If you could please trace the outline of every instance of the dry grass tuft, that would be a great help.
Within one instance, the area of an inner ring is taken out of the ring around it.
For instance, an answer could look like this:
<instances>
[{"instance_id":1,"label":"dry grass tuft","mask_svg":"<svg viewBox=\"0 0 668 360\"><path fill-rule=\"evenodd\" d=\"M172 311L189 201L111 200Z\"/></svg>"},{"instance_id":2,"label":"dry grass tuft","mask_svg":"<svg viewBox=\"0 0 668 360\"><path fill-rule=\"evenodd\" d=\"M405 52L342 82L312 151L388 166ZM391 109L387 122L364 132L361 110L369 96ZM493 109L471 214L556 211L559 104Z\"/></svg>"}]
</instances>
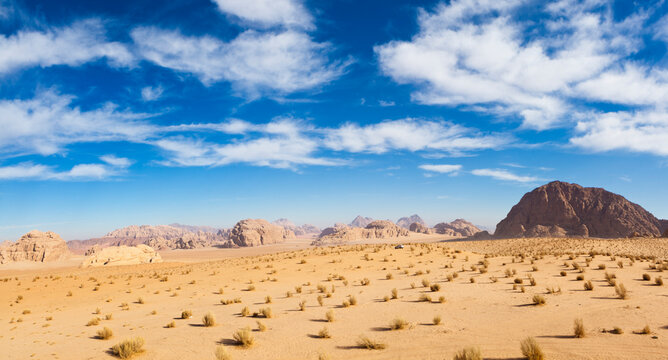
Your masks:
<instances>
[{"instance_id":1,"label":"dry grass tuft","mask_svg":"<svg viewBox=\"0 0 668 360\"><path fill-rule=\"evenodd\" d=\"M255 341L250 329L251 328L242 328L244 329L239 329L233 334L233 338L239 346L244 347L242 348L247 348L251 347L254 343Z\"/></svg>"},{"instance_id":2,"label":"dry grass tuft","mask_svg":"<svg viewBox=\"0 0 668 360\"><path fill-rule=\"evenodd\" d=\"M358 347L363 348L365 348L371 350L381 350L386 348L387 346L386 344L382 343L372 340L363 334L362 336L360 336L357 342Z\"/></svg>"},{"instance_id":3,"label":"dry grass tuft","mask_svg":"<svg viewBox=\"0 0 668 360\"><path fill-rule=\"evenodd\" d=\"M583 286L585 290L590 291L592 291L594 287L593 282L592 284L591 280L589 280L585 282Z\"/></svg>"},{"instance_id":4,"label":"dry grass tuft","mask_svg":"<svg viewBox=\"0 0 668 360\"><path fill-rule=\"evenodd\" d=\"M175 321L171 321L171 322L165 325L165 328L174 328L176 325Z\"/></svg>"},{"instance_id":5,"label":"dry grass tuft","mask_svg":"<svg viewBox=\"0 0 668 360\"><path fill-rule=\"evenodd\" d=\"M102 329L97 331L97 338L102 340L106 340L110 339L113 335L113 331L107 327L105 327Z\"/></svg>"},{"instance_id":6,"label":"dry grass tuft","mask_svg":"<svg viewBox=\"0 0 668 360\"><path fill-rule=\"evenodd\" d=\"M202 322L205 327L212 327L216 325L216 321L214 316L213 314L209 312L202 318Z\"/></svg>"},{"instance_id":7,"label":"dry grass tuft","mask_svg":"<svg viewBox=\"0 0 668 360\"><path fill-rule=\"evenodd\" d=\"M401 330L406 328L410 325L409 324L406 320L399 318L395 318L390 324L390 330Z\"/></svg>"},{"instance_id":8,"label":"dry grass tuft","mask_svg":"<svg viewBox=\"0 0 668 360\"><path fill-rule=\"evenodd\" d=\"M318 337L321 338L331 338L331 334L330 334L328 329L327 327L323 327L318 333Z\"/></svg>"},{"instance_id":9,"label":"dry grass tuft","mask_svg":"<svg viewBox=\"0 0 668 360\"><path fill-rule=\"evenodd\" d=\"M145 342L143 338L137 337L132 339L128 339L120 343L113 346L111 350L114 355L122 359L128 359L135 355L144 352L143 347Z\"/></svg>"},{"instance_id":10,"label":"dry grass tuft","mask_svg":"<svg viewBox=\"0 0 668 360\"><path fill-rule=\"evenodd\" d=\"M222 345L221 345L217 347L215 352L215 356L217 360L231 360L232 358L230 354L227 351Z\"/></svg>"},{"instance_id":11,"label":"dry grass tuft","mask_svg":"<svg viewBox=\"0 0 668 360\"><path fill-rule=\"evenodd\" d=\"M544 360L544 355L540 347L533 337L529 337L521 342L521 350L524 357L529 360Z\"/></svg>"},{"instance_id":12,"label":"dry grass tuft","mask_svg":"<svg viewBox=\"0 0 668 360\"><path fill-rule=\"evenodd\" d=\"M267 330L267 326L265 324L258 320L259 321L256 321L258 327L258 331L263 332Z\"/></svg>"},{"instance_id":13,"label":"dry grass tuft","mask_svg":"<svg viewBox=\"0 0 668 360\"><path fill-rule=\"evenodd\" d=\"M576 319L574 322L574 337L579 338L584 338L586 334L584 326L583 321L582 319Z\"/></svg>"},{"instance_id":14,"label":"dry grass tuft","mask_svg":"<svg viewBox=\"0 0 668 360\"><path fill-rule=\"evenodd\" d=\"M437 316L434 316L433 320L433 324L436 325L440 325L442 321L442 319L440 315L435 315Z\"/></svg>"},{"instance_id":15,"label":"dry grass tuft","mask_svg":"<svg viewBox=\"0 0 668 360\"><path fill-rule=\"evenodd\" d=\"M463 349L461 351L457 352L453 358L453 360L483 360L483 358L480 349L476 347L471 347Z\"/></svg>"},{"instance_id":16,"label":"dry grass tuft","mask_svg":"<svg viewBox=\"0 0 668 360\"><path fill-rule=\"evenodd\" d=\"M335 316L333 310L328 310L325 315L328 322L333 322L335 320Z\"/></svg>"},{"instance_id":17,"label":"dry grass tuft","mask_svg":"<svg viewBox=\"0 0 668 360\"><path fill-rule=\"evenodd\" d=\"M615 285L615 291L618 297L623 300L628 298L628 293L625 287L622 283L620 283Z\"/></svg>"},{"instance_id":18,"label":"dry grass tuft","mask_svg":"<svg viewBox=\"0 0 668 360\"><path fill-rule=\"evenodd\" d=\"M537 294L533 296L532 300L535 306L536 305L542 305L546 304L546 300L545 299L542 295Z\"/></svg>"}]
</instances>

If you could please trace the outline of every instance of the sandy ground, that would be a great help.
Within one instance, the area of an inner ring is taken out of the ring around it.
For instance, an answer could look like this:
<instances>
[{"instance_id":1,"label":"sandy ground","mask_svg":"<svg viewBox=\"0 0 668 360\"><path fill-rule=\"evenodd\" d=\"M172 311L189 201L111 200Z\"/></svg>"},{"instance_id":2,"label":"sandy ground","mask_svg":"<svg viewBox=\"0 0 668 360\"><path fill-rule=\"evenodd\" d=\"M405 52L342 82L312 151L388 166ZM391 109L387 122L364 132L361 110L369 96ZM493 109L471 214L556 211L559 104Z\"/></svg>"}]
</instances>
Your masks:
<instances>
[{"instance_id":1,"label":"sandy ground","mask_svg":"<svg viewBox=\"0 0 668 360\"><path fill-rule=\"evenodd\" d=\"M654 278L668 273L649 268L657 261L635 257L656 255L663 259L668 250L667 241L656 241L647 246L630 241L589 242L580 238L556 245L545 239L462 242L431 235L405 240L417 242L397 251L392 244L359 244L335 247L313 248L306 239L284 244L244 249L211 249L160 252L166 262L158 264L81 269L76 267L77 258L60 264L4 266L0 268L0 342L2 359L111 359L110 347L127 338L140 335L145 341L144 351L137 359L214 359L217 346L225 347L233 359L345 359L451 359L455 352L467 346L478 346L486 359L521 359L520 341L532 335L550 359L668 359L668 285L656 286ZM247 349L234 345L233 332L246 326L251 328L256 343ZM607 271L628 289L628 300L619 299L604 277ZM387 346L382 350L367 350L356 346L361 334ZM239 315L244 306L255 312L268 307L273 311L273 318L252 318ZM573 338L573 321L581 317L587 330L585 338ZM403 330L388 330L391 320L401 318L410 324ZM109 327L115 335L107 341L94 337L101 327ZM202 317L210 311L218 323L213 327L202 327ZM578 274L591 281L595 289L586 292ZM537 293L545 298L546 305L534 306L532 299ZM322 339L316 336L326 326L332 338ZM424 280L441 287L434 292L421 284ZM647 325L652 331L648 336L634 333ZM180 319L182 310L192 310L192 319ZM332 309L336 320L327 323L325 313ZM358 303L344 308L343 304L351 295ZM625 331L620 335L605 332L616 326ZM601 246L602 254L588 255L592 247ZM237 298L242 302L225 305L220 302ZM397 288L398 299L383 299L391 294ZM99 325L86 326L89 321L99 317ZM266 331L258 331L258 320L268 327ZM434 326L433 317L441 315L442 323ZM573 261L581 266L583 273L573 268ZM548 287L562 292L548 295ZM615 254L633 254L633 260ZM522 285L515 285L515 278L522 279ZM419 301L426 294L432 301ZM644 272L652 281L642 281ZM175 328L164 327L173 320ZM305 300L304 312L298 305ZM529 276L537 283L531 287Z\"/></svg>"}]
</instances>

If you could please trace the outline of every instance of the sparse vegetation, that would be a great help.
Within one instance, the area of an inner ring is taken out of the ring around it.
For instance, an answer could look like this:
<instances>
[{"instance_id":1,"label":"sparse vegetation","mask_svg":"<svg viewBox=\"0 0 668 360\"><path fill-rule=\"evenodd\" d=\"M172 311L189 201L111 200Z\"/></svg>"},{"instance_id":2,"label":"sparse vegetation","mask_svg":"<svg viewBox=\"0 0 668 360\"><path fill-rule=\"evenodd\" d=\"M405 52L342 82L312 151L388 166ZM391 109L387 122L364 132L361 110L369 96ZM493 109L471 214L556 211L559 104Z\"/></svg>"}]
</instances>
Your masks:
<instances>
[{"instance_id":1,"label":"sparse vegetation","mask_svg":"<svg viewBox=\"0 0 668 360\"><path fill-rule=\"evenodd\" d=\"M216 321L214 316L213 314L209 312L210 313L205 314L203 318L202 317L202 322L205 327L212 327L216 325Z\"/></svg>"},{"instance_id":2,"label":"sparse vegetation","mask_svg":"<svg viewBox=\"0 0 668 360\"><path fill-rule=\"evenodd\" d=\"M321 338L331 338L331 334L330 334L328 329L327 327L323 327L318 333L318 337Z\"/></svg>"},{"instance_id":3,"label":"sparse vegetation","mask_svg":"<svg viewBox=\"0 0 668 360\"><path fill-rule=\"evenodd\" d=\"M582 319L576 319L574 322L574 337L577 338L584 338L586 334L585 333L585 328Z\"/></svg>"},{"instance_id":4,"label":"sparse vegetation","mask_svg":"<svg viewBox=\"0 0 668 360\"><path fill-rule=\"evenodd\" d=\"M333 322L335 319L334 311L332 310L328 310L325 314L326 318L328 322Z\"/></svg>"},{"instance_id":5,"label":"sparse vegetation","mask_svg":"<svg viewBox=\"0 0 668 360\"><path fill-rule=\"evenodd\" d=\"M434 315L433 321L432 321L434 325L438 325L441 324L442 320L441 315L436 315L435 317Z\"/></svg>"},{"instance_id":6,"label":"sparse vegetation","mask_svg":"<svg viewBox=\"0 0 668 360\"><path fill-rule=\"evenodd\" d=\"M628 298L628 294L627 290L623 284L621 283L615 285L615 291L618 297L623 300Z\"/></svg>"},{"instance_id":7,"label":"sparse vegetation","mask_svg":"<svg viewBox=\"0 0 668 360\"><path fill-rule=\"evenodd\" d=\"M584 289L587 291L592 291L594 287L593 282L592 284L591 280L589 280L584 283Z\"/></svg>"},{"instance_id":8,"label":"sparse vegetation","mask_svg":"<svg viewBox=\"0 0 668 360\"><path fill-rule=\"evenodd\" d=\"M192 311L190 310L183 310L181 314L181 319L188 319L192 317Z\"/></svg>"},{"instance_id":9,"label":"sparse vegetation","mask_svg":"<svg viewBox=\"0 0 668 360\"><path fill-rule=\"evenodd\" d=\"M483 358L480 349L476 347L470 347L461 350L454 355L453 360L483 360Z\"/></svg>"},{"instance_id":10,"label":"sparse vegetation","mask_svg":"<svg viewBox=\"0 0 668 360\"><path fill-rule=\"evenodd\" d=\"M242 328L244 329L239 329L233 334L233 338L240 347L246 348L250 347L254 344L255 340L251 332L250 328Z\"/></svg>"},{"instance_id":11,"label":"sparse vegetation","mask_svg":"<svg viewBox=\"0 0 668 360\"><path fill-rule=\"evenodd\" d=\"M358 347L365 348L371 350L381 350L387 348L386 344L375 341L364 335L363 335L361 336L360 336L357 342Z\"/></svg>"},{"instance_id":12,"label":"sparse vegetation","mask_svg":"<svg viewBox=\"0 0 668 360\"><path fill-rule=\"evenodd\" d=\"M540 347L533 337L528 337L522 341L520 345L522 354L526 359L531 360L544 360L544 355Z\"/></svg>"},{"instance_id":13,"label":"sparse vegetation","mask_svg":"<svg viewBox=\"0 0 668 360\"><path fill-rule=\"evenodd\" d=\"M537 294L533 296L532 300L535 306L536 305L542 305L546 304L546 300L545 299L542 295Z\"/></svg>"},{"instance_id":14,"label":"sparse vegetation","mask_svg":"<svg viewBox=\"0 0 668 360\"><path fill-rule=\"evenodd\" d=\"M145 342L143 338L139 337L134 338L125 340L124 341L113 346L111 350L114 355L122 359L129 359L135 355L144 352L143 347Z\"/></svg>"},{"instance_id":15,"label":"sparse vegetation","mask_svg":"<svg viewBox=\"0 0 668 360\"><path fill-rule=\"evenodd\" d=\"M390 324L390 330L401 330L406 328L410 325L409 324L406 320L399 318L395 318Z\"/></svg>"},{"instance_id":16,"label":"sparse vegetation","mask_svg":"<svg viewBox=\"0 0 668 360\"><path fill-rule=\"evenodd\" d=\"M104 327L104 328L97 331L96 336L97 338L102 340L106 340L110 339L113 335L113 331L107 327Z\"/></svg>"}]
</instances>

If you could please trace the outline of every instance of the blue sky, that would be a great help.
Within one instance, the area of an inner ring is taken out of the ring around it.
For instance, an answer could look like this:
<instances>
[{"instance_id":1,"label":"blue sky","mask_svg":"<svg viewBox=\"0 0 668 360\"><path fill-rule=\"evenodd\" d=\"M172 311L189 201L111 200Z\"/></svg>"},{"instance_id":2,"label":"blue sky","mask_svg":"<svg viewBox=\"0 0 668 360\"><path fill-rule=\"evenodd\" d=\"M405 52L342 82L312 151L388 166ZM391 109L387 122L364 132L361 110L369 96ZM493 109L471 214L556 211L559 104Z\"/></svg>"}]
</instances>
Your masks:
<instances>
[{"instance_id":1,"label":"blue sky","mask_svg":"<svg viewBox=\"0 0 668 360\"><path fill-rule=\"evenodd\" d=\"M418 212L431 225L461 217L492 229L526 191L555 179L604 188L622 194L662 218L668 218L666 179L668 175L668 5L661 1L564 0L548 2L523 0L381 1L252 0L144 1L0 1L0 240L13 240L33 228L57 231L67 240L94 237L124 225L180 223L228 227L243 218L286 218L323 227L338 222L349 222L356 214L392 220Z\"/></svg>"}]
</instances>

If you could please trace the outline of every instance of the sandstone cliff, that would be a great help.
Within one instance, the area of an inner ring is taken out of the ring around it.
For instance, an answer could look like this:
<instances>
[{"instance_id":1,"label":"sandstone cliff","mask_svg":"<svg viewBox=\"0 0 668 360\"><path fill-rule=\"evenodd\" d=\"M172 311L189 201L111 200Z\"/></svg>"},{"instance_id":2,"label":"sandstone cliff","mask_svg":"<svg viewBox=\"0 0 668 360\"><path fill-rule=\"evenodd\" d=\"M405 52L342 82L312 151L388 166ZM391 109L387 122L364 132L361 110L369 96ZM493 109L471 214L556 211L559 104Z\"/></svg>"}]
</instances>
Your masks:
<instances>
[{"instance_id":1,"label":"sandstone cliff","mask_svg":"<svg viewBox=\"0 0 668 360\"><path fill-rule=\"evenodd\" d=\"M119 265L131 265L162 262L162 258L160 256L155 250L148 246L141 244L135 247L121 246L117 246L107 247L98 251L94 252L89 256L85 258L81 266L86 267L112 266Z\"/></svg>"},{"instance_id":2,"label":"sandstone cliff","mask_svg":"<svg viewBox=\"0 0 668 360\"><path fill-rule=\"evenodd\" d=\"M315 245L323 245L344 243L350 241L368 239L385 239L409 236L409 231L396 225L390 221L384 220L378 220L370 223L364 228L345 226L341 226L325 229L320 235L312 244Z\"/></svg>"},{"instance_id":3,"label":"sandstone cliff","mask_svg":"<svg viewBox=\"0 0 668 360\"><path fill-rule=\"evenodd\" d=\"M286 239L295 238L295 233L280 226L272 224L265 220L261 219L246 219L238 222L231 231L230 235L230 239L236 246L255 246L278 243L284 242Z\"/></svg>"},{"instance_id":4,"label":"sandstone cliff","mask_svg":"<svg viewBox=\"0 0 668 360\"><path fill-rule=\"evenodd\" d=\"M375 220L369 217L364 217L360 215L358 215L349 225L349 226L354 227L364 228L372 222Z\"/></svg>"},{"instance_id":5,"label":"sandstone cliff","mask_svg":"<svg viewBox=\"0 0 668 360\"><path fill-rule=\"evenodd\" d=\"M401 227L404 228L409 229L412 223L417 223L425 227L427 227L425 222L424 221L419 215L415 214L408 217L403 217L397 220L396 224Z\"/></svg>"},{"instance_id":6,"label":"sandstone cliff","mask_svg":"<svg viewBox=\"0 0 668 360\"><path fill-rule=\"evenodd\" d=\"M481 231L481 230L473 224L463 219L457 219L449 223L445 223L445 222L437 224L434 228L436 233L445 235L450 236L457 236L466 237L471 236Z\"/></svg>"},{"instance_id":7,"label":"sandstone cliff","mask_svg":"<svg viewBox=\"0 0 668 360\"><path fill-rule=\"evenodd\" d=\"M52 232L43 232L34 230L22 236L16 243L6 243L0 250L0 264L19 261L45 262L61 260L69 258L71 254L66 244L59 235Z\"/></svg>"}]
</instances>

